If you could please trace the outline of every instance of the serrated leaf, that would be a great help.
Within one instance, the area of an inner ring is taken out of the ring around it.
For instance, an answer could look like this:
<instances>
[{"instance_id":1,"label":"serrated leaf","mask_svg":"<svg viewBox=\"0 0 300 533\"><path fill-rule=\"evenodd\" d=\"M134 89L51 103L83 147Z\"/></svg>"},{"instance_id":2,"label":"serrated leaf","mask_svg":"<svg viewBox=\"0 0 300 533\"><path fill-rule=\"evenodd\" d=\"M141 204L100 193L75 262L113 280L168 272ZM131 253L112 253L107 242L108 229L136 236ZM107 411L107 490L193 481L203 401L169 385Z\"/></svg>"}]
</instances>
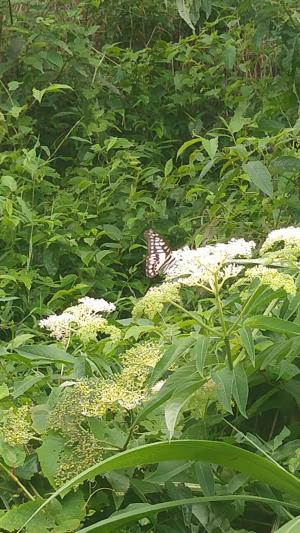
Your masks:
<instances>
[{"instance_id":1,"label":"serrated leaf","mask_svg":"<svg viewBox=\"0 0 300 533\"><path fill-rule=\"evenodd\" d=\"M234 369L233 374L234 378L233 381L233 385L232 394L234 399L241 414L247 419L246 409L248 398L249 388L247 375L245 371L243 363L239 363Z\"/></svg>"},{"instance_id":2,"label":"serrated leaf","mask_svg":"<svg viewBox=\"0 0 300 533\"><path fill-rule=\"evenodd\" d=\"M270 197L273 196L273 187L272 178L270 173L265 165L261 161L257 160L258 161L251 161L243 165L244 170L249 177L253 184Z\"/></svg>"},{"instance_id":3,"label":"serrated leaf","mask_svg":"<svg viewBox=\"0 0 300 533\"><path fill-rule=\"evenodd\" d=\"M8 386L5 383L0 385L0 400L1 400L9 396L10 394Z\"/></svg>"},{"instance_id":4,"label":"serrated leaf","mask_svg":"<svg viewBox=\"0 0 300 533\"><path fill-rule=\"evenodd\" d=\"M192 354L195 358L196 362L196 366L197 370L202 377L203 377L203 371L207 354L210 343L210 338L202 335L199 335L199 336L192 350Z\"/></svg>"},{"instance_id":5,"label":"serrated leaf","mask_svg":"<svg viewBox=\"0 0 300 533\"><path fill-rule=\"evenodd\" d=\"M199 383L194 383L188 385L180 390L174 392L171 398L167 402L165 406L165 419L167 428L169 432L169 438L171 439L173 436L177 420L179 415L183 408L200 385Z\"/></svg>"},{"instance_id":6,"label":"serrated leaf","mask_svg":"<svg viewBox=\"0 0 300 533\"><path fill-rule=\"evenodd\" d=\"M246 327L244 327L239 330L239 332L242 344L246 352L249 356L253 364L254 364L255 360L255 350L253 338L251 329Z\"/></svg>"},{"instance_id":7,"label":"serrated leaf","mask_svg":"<svg viewBox=\"0 0 300 533\"><path fill-rule=\"evenodd\" d=\"M245 327L256 328L262 330L268 330L289 335L300 335L300 327L299 325L280 318L274 317L268 317L261 315L247 318L244 322Z\"/></svg>"},{"instance_id":8,"label":"serrated leaf","mask_svg":"<svg viewBox=\"0 0 300 533\"><path fill-rule=\"evenodd\" d=\"M42 445L36 449L39 460L43 474L54 488L56 487L55 475L59 466L61 453L63 452L65 445L64 440L62 436L54 432L50 432L44 435Z\"/></svg>"},{"instance_id":9,"label":"serrated leaf","mask_svg":"<svg viewBox=\"0 0 300 533\"><path fill-rule=\"evenodd\" d=\"M216 385L218 398L220 402L223 406L225 410L232 414L232 402L233 380L234 379L233 372L229 368L225 367L221 369L213 372L212 373L212 378Z\"/></svg>"}]
</instances>

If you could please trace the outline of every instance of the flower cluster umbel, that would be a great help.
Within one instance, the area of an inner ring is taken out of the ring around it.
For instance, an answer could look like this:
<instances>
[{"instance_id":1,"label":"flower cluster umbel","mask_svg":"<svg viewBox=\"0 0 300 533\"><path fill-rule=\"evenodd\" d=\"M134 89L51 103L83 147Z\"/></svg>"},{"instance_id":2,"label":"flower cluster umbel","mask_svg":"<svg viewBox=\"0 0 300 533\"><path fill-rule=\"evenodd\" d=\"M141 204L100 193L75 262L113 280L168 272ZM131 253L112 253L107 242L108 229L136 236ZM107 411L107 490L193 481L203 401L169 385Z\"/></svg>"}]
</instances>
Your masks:
<instances>
[{"instance_id":1,"label":"flower cluster umbel","mask_svg":"<svg viewBox=\"0 0 300 533\"><path fill-rule=\"evenodd\" d=\"M107 334L113 340L119 340L120 336L120 331L115 325L110 325L103 315L115 311L115 305L103 299L96 299L88 297L80 298L78 305L68 307L62 314L58 315L54 314L49 316L45 319L40 320L39 326L50 331L50 335L58 340L68 340L71 335L77 336L84 343L96 338L96 334L100 332Z\"/></svg>"}]
</instances>

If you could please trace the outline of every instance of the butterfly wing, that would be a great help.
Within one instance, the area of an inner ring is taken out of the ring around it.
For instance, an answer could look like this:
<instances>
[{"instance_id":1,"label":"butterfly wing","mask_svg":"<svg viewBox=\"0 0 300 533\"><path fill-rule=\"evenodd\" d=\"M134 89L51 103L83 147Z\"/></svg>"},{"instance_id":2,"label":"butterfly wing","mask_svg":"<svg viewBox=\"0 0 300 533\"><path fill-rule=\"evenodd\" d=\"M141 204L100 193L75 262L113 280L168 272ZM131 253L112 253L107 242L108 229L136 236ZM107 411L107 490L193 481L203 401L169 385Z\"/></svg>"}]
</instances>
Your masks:
<instances>
[{"instance_id":1,"label":"butterfly wing","mask_svg":"<svg viewBox=\"0 0 300 533\"><path fill-rule=\"evenodd\" d=\"M163 238L157 233L152 230L147 230L144 235L147 242L148 254L146 260L146 276L152 278L156 276L160 272L165 272L166 268L171 264L172 260L172 250Z\"/></svg>"}]
</instances>

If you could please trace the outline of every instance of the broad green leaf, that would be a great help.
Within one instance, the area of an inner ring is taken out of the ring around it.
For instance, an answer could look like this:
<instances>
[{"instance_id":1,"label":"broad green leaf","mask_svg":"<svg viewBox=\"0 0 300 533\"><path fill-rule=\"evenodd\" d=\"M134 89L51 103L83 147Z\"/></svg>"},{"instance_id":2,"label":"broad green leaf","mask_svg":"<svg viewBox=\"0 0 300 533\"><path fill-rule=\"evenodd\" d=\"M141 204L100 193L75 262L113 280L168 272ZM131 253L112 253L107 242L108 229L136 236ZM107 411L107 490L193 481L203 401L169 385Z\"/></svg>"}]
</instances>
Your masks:
<instances>
[{"instance_id":1,"label":"broad green leaf","mask_svg":"<svg viewBox=\"0 0 300 533\"><path fill-rule=\"evenodd\" d=\"M234 375L233 384L232 394L234 399L241 414L247 419L246 409L248 398L249 387L248 386L248 379L243 364L239 363L234 369L233 374Z\"/></svg>"},{"instance_id":2,"label":"broad green leaf","mask_svg":"<svg viewBox=\"0 0 300 533\"><path fill-rule=\"evenodd\" d=\"M149 384L152 385L158 381L169 368L169 367L189 350L195 341L193 337L184 337L176 340L172 345L168 347L163 355L153 370L151 377L149 380Z\"/></svg>"},{"instance_id":3,"label":"broad green leaf","mask_svg":"<svg viewBox=\"0 0 300 533\"><path fill-rule=\"evenodd\" d=\"M165 406L165 419L167 428L169 432L169 438L172 439L174 432L176 423L179 415L181 411L190 399L194 393L199 387L200 383L196 383L182 387L182 389L174 391L173 395L167 402Z\"/></svg>"},{"instance_id":4,"label":"broad green leaf","mask_svg":"<svg viewBox=\"0 0 300 533\"><path fill-rule=\"evenodd\" d=\"M233 372L229 368L225 367L221 369L212 372L212 378L216 385L218 398L223 407L230 413L232 413L232 401L233 379L234 379Z\"/></svg>"},{"instance_id":5,"label":"broad green leaf","mask_svg":"<svg viewBox=\"0 0 300 533\"><path fill-rule=\"evenodd\" d=\"M199 335L199 336L192 350L192 354L195 358L196 362L196 366L197 370L202 378L203 376L203 371L207 354L210 343L210 338L202 335Z\"/></svg>"},{"instance_id":6,"label":"broad green leaf","mask_svg":"<svg viewBox=\"0 0 300 533\"><path fill-rule=\"evenodd\" d=\"M178 12L180 16L188 25L194 32L195 28L195 27L191 19L190 8L191 7L189 3L184 0L176 0L176 4Z\"/></svg>"},{"instance_id":7,"label":"broad green leaf","mask_svg":"<svg viewBox=\"0 0 300 533\"><path fill-rule=\"evenodd\" d=\"M241 317L245 316L249 314L253 313L253 311L259 307L263 307L263 306L277 298L279 298L284 295L283 291L273 291L271 288L261 284L259 284L256 289L254 289L249 298L246 302L242 309L241 313Z\"/></svg>"},{"instance_id":8,"label":"broad green leaf","mask_svg":"<svg viewBox=\"0 0 300 533\"><path fill-rule=\"evenodd\" d=\"M197 143L201 143L202 142L202 138L201 137L197 137L185 142L179 149L177 152L177 158L188 148L193 145Z\"/></svg>"},{"instance_id":9,"label":"broad green leaf","mask_svg":"<svg viewBox=\"0 0 300 533\"><path fill-rule=\"evenodd\" d=\"M281 172L299 173L300 169L300 158L292 156L282 156L277 158L272 161L272 166L276 171Z\"/></svg>"},{"instance_id":10,"label":"broad green leaf","mask_svg":"<svg viewBox=\"0 0 300 533\"><path fill-rule=\"evenodd\" d=\"M256 328L262 330L268 330L289 335L300 335L300 326L296 324L280 318L274 317L268 317L261 315L248 318L244 321L244 326L252 328Z\"/></svg>"},{"instance_id":11,"label":"broad green leaf","mask_svg":"<svg viewBox=\"0 0 300 533\"><path fill-rule=\"evenodd\" d=\"M59 495L67 494L75 486L84 481L117 469L130 468L140 465L157 463L171 460L196 461L219 464L245 474L251 478L260 481L289 494L294 497L299 498L300 480L280 466L254 453L226 443L215 441L187 440L180 441L162 442L145 445L137 448L130 449L115 455L89 468L66 483L52 494L32 515L31 519L35 516L54 499ZM23 524L23 528L29 521L28 520Z\"/></svg>"},{"instance_id":12,"label":"broad green leaf","mask_svg":"<svg viewBox=\"0 0 300 533\"><path fill-rule=\"evenodd\" d=\"M60 463L60 457L63 450L64 450L65 444L63 437L58 434L53 432L49 432L43 436L43 441L41 446L36 449L43 475L47 478L54 489L56 485L55 480L55 475Z\"/></svg>"},{"instance_id":13,"label":"broad green leaf","mask_svg":"<svg viewBox=\"0 0 300 533\"><path fill-rule=\"evenodd\" d=\"M292 347L293 339L289 339L289 340L273 344L264 350L260 353L256 360L256 367L262 370L266 368L270 365L277 361L278 358L286 357L291 353Z\"/></svg>"},{"instance_id":14,"label":"broad green leaf","mask_svg":"<svg viewBox=\"0 0 300 533\"><path fill-rule=\"evenodd\" d=\"M202 144L204 148L208 154L211 160L213 160L215 157L218 147L218 137L213 137L215 138L209 139L202 138Z\"/></svg>"},{"instance_id":15,"label":"broad green leaf","mask_svg":"<svg viewBox=\"0 0 300 533\"><path fill-rule=\"evenodd\" d=\"M255 358L255 350L253 338L251 329L246 327L244 327L239 330L240 337L242 342L242 344L246 352L249 356L253 364L254 364Z\"/></svg>"},{"instance_id":16,"label":"broad green leaf","mask_svg":"<svg viewBox=\"0 0 300 533\"><path fill-rule=\"evenodd\" d=\"M37 383L46 378L45 377L44 375L33 375L27 374L23 379L19 379L14 382L12 397L15 399L21 396L22 395L31 388Z\"/></svg>"},{"instance_id":17,"label":"broad green leaf","mask_svg":"<svg viewBox=\"0 0 300 533\"><path fill-rule=\"evenodd\" d=\"M247 122L248 120L246 119L242 116L240 111L238 112L236 112L229 122L229 129L231 133L235 133L240 131L244 126Z\"/></svg>"},{"instance_id":18,"label":"broad green leaf","mask_svg":"<svg viewBox=\"0 0 300 533\"><path fill-rule=\"evenodd\" d=\"M70 493L63 501L53 500L44 512L37 515L29 525L25 533L46 533L52 531L56 533L68 533L79 530L80 523L85 516L85 502L80 490L75 493ZM42 498L36 498L35 501L31 501L14 506L0 518L0 524L1 530L11 532L16 531L41 504L43 502Z\"/></svg>"},{"instance_id":19,"label":"broad green leaf","mask_svg":"<svg viewBox=\"0 0 300 533\"><path fill-rule=\"evenodd\" d=\"M25 343L30 339L34 337L34 335L30 334L20 334L22 335L18 335L7 344L7 349L12 350L16 349L17 348Z\"/></svg>"},{"instance_id":20,"label":"broad green leaf","mask_svg":"<svg viewBox=\"0 0 300 533\"><path fill-rule=\"evenodd\" d=\"M57 92L64 90L73 90L72 87L66 84L50 84L49 86L41 90L34 88L32 90L33 97L40 103L41 103L43 97L46 93Z\"/></svg>"},{"instance_id":21,"label":"broad green leaf","mask_svg":"<svg viewBox=\"0 0 300 533\"><path fill-rule=\"evenodd\" d=\"M5 383L0 385L0 400L1 400L9 396L10 394L8 386Z\"/></svg>"},{"instance_id":22,"label":"broad green leaf","mask_svg":"<svg viewBox=\"0 0 300 533\"><path fill-rule=\"evenodd\" d=\"M236 56L237 52L236 48L233 44L229 43L226 43L223 53L223 57L225 68L228 70L232 70L236 60Z\"/></svg>"},{"instance_id":23,"label":"broad green leaf","mask_svg":"<svg viewBox=\"0 0 300 533\"><path fill-rule=\"evenodd\" d=\"M1 184L7 187L12 191L18 190L17 189L17 183L15 179L11 176L7 175L3 175L1 178Z\"/></svg>"},{"instance_id":24,"label":"broad green leaf","mask_svg":"<svg viewBox=\"0 0 300 533\"><path fill-rule=\"evenodd\" d=\"M206 463L197 462L194 466L195 471L198 481L205 496L213 496L215 493L215 482L214 477L213 470L211 465Z\"/></svg>"},{"instance_id":25,"label":"broad green leaf","mask_svg":"<svg viewBox=\"0 0 300 533\"><path fill-rule=\"evenodd\" d=\"M40 104L41 102L43 97L46 91L45 89L41 90L39 90L35 88L33 88L32 91L33 96L35 100L37 100Z\"/></svg>"},{"instance_id":26,"label":"broad green leaf","mask_svg":"<svg viewBox=\"0 0 300 533\"><path fill-rule=\"evenodd\" d=\"M33 362L38 361L42 363L45 362L52 362L69 363L74 363L77 359L63 350L64 349L59 348L54 345L24 345L16 349L15 352L23 358L27 359Z\"/></svg>"},{"instance_id":27,"label":"broad green leaf","mask_svg":"<svg viewBox=\"0 0 300 533\"><path fill-rule=\"evenodd\" d=\"M270 173L265 165L261 161L257 160L258 161L251 161L243 165L243 169L250 178L253 184L259 188L263 192L269 196L273 196L273 187L272 178Z\"/></svg>"},{"instance_id":28,"label":"broad green leaf","mask_svg":"<svg viewBox=\"0 0 300 533\"><path fill-rule=\"evenodd\" d=\"M18 446L12 446L10 445L0 438L0 456L8 466L15 468L23 465L26 456L25 452L22 447Z\"/></svg>"},{"instance_id":29,"label":"broad green leaf","mask_svg":"<svg viewBox=\"0 0 300 533\"><path fill-rule=\"evenodd\" d=\"M165 165L164 173L165 177L169 176L171 173L173 169L173 162L172 158L168 160Z\"/></svg>"}]
</instances>

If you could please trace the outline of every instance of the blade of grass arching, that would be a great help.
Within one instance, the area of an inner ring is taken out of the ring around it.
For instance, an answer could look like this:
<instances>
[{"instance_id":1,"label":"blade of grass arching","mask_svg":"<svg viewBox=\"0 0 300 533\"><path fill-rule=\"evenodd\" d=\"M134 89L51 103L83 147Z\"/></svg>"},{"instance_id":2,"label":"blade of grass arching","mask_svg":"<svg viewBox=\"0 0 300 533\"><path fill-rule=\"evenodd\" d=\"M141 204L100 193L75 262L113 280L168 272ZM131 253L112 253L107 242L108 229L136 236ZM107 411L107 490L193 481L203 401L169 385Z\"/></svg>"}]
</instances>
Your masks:
<instances>
[{"instance_id":1,"label":"blade of grass arching","mask_svg":"<svg viewBox=\"0 0 300 533\"><path fill-rule=\"evenodd\" d=\"M300 529L300 516L297 517L291 520L285 524L280 528L277 531L276 529L276 533L299 533ZM97 529L95 532L96 533Z\"/></svg>"},{"instance_id":2,"label":"blade of grass arching","mask_svg":"<svg viewBox=\"0 0 300 533\"><path fill-rule=\"evenodd\" d=\"M254 453L223 442L201 440L182 440L178 441L153 443L119 453L87 469L66 483L49 497L32 515L16 533L20 533L25 525L52 500L59 495L64 496L75 486L84 481L92 479L96 476L118 469L136 467L142 464L154 464L164 461L180 460L193 461L199 461L217 464L236 470L247 475L251 478L262 482L298 498L300 494L300 480L280 466Z\"/></svg>"},{"instance_id":3,"label":"blade of grass arching","mask_svg":"<svg viewBox=\"0 0 300 533\"><path fill-rule=\"evenodd\" d=\"M290 504L290 505L278 500L249 495L228 495L224 496L196 497L165 502L153 505L147 504L138 504L135 508L126 511L122 511L118 514L79 530L78 533L108 533L116 528L145 517L149 517L163 511L165 511L175 507L186 505L191 505L199 503L206 503L230 501L245 501L258 502L262 504L271 505L278 504L300 510L300 506ZM288 529L281 532L284 533L288 533ZM295 529L290 532L297 533ZM300 522L300 517L298 520L298 525Z\"/></svg>"}]
</instances>

